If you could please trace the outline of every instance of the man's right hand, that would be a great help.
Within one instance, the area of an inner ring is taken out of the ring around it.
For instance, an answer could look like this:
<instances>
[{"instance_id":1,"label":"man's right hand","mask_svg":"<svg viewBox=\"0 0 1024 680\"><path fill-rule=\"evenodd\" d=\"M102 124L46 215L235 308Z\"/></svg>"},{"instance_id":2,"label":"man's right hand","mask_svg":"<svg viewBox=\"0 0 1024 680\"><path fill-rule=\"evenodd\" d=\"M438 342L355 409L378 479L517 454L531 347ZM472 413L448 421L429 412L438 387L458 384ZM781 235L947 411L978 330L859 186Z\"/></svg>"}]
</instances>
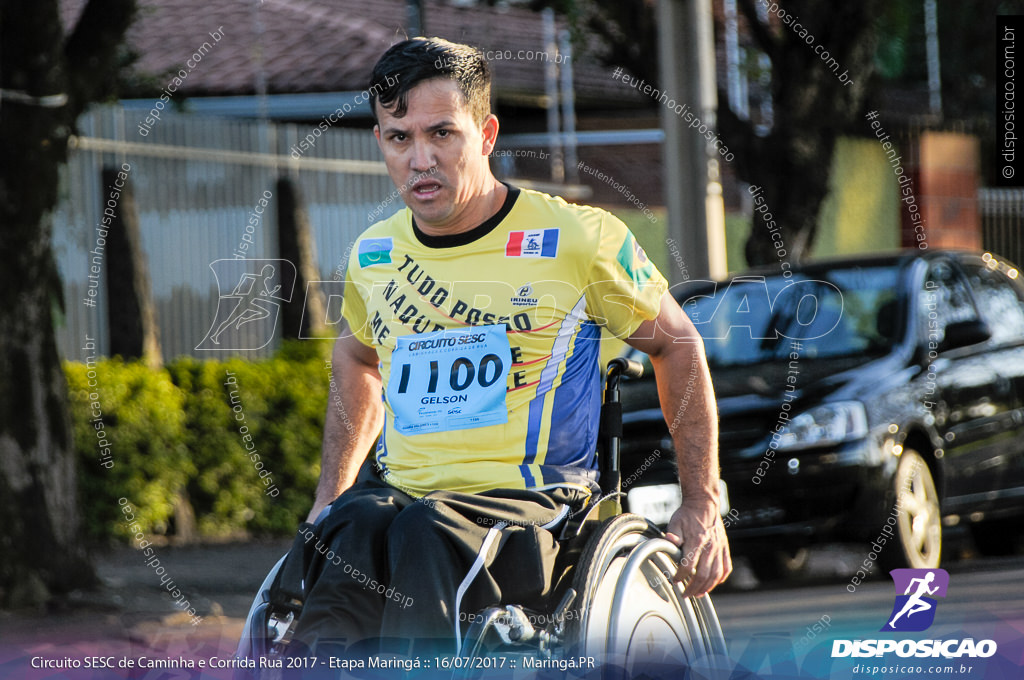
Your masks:
<instances>
[{"instance_id":1,"label":"man's right hand","mask_svg":"<svg viewBox=\"0 0 1024 680\"><path fill-rule=\"evenodd\" d=\"M667 528L666 538L686 552L673 579L680 582L687 582L682 597L698 597L707 593L728 578L732 570L731 554L723 522L718 512L718 500L714 501L685 503L672 515Z\"/></svg>"}]
</instances>

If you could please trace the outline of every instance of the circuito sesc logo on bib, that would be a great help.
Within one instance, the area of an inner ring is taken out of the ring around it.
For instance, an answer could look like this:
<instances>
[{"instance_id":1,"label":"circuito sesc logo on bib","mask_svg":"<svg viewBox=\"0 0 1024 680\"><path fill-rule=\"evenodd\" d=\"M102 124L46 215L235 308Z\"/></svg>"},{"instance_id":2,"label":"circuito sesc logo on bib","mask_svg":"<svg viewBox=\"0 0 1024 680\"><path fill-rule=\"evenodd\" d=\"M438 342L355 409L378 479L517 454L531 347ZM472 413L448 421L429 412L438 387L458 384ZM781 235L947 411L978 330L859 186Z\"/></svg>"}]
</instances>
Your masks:
<instances>
[{"instance_id":1,"label":"circuito sesc logo on bib","mask_svg":"<svg viewBox=\"0 0 1024 680\"><path fill-rule=\"evenodd\" d=\"M395 417L394 426L399 433L409 435L473 428L508 422L506 400L507 377L512 363L510 346L503 323L400 336L392 353L390 374L386 390L386 397Z\"/></svg>"}]
</instances>

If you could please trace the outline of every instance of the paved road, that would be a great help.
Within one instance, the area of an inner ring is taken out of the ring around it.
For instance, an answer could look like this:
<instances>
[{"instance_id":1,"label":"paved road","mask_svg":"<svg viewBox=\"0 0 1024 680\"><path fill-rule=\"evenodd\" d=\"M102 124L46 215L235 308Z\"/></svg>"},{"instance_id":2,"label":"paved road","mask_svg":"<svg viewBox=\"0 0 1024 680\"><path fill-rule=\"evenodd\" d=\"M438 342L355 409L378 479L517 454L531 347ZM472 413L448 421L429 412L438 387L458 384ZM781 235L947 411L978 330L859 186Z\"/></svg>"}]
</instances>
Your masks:
<instances>
[{"instance_id":1,"label":"paved road","mask_svg":"<svg viewBox=\"0 0 1024 680\"><path fill-rule=\"evenodd\" d=\"M164 657L223 654L234 648L253 593L272 563L288 548L288 540L261 543L187 548L163 548L158 551L164 566L205 618L202 625L194 629L162 590L160 581L133 550L120 550L99 559L99 571L105 587L101 592L84 595L76 608L40 616L0 614L0 677L10 677L6 661L40 654L50 658L102 650L103 654ZM713 595L731 651L726 680L858 679L867 676L882 680L925 677L915 673L852 672L855 663L906 662L900 659L830 659L833 639L900 638L900 634L879 633L893 607L894 589L889 579L874 578L849 592L846 587L862 556L852 549L831 547L811 552L810 576L794 584L759 585L742 562L728 585ZM999 645L999 657L978 663L971 672L960 673L960 660L925 659L924 664L953 663L957 672L933 674L926 677L955 677L959 680L1024 679L1024 554L1011 558L949 561L945 566L951 575L947 597L939 601L934 625L924 633L901 634L906 639L995 639ZM709 677L694 671L689 680Z\"/></svg>"}]
</instances>

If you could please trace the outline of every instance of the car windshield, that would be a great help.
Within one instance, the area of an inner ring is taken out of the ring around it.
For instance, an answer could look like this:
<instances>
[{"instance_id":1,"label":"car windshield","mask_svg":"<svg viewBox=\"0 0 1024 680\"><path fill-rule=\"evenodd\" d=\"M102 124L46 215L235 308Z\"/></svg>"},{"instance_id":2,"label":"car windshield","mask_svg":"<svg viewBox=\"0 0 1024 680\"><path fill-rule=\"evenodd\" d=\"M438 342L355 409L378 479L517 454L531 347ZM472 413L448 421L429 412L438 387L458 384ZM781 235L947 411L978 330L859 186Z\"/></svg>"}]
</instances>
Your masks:
<instances>
[{"instance_id":1,"label":"car windshield","mask_svg":"<svg viewBox=\"0 0 1024 680\"><path fill-rule=\"evenodd\" d=\"M793 275L787 279L781 276L741 276L701 292L684 296L683 308L704 339L709 363L712 367L748 365L787 359L794 350L803 358L851 357L886 354L899 341L905 325L898 316L897 297L898 268L890 266L853 266Z\"/></svg>"}]
</instances>

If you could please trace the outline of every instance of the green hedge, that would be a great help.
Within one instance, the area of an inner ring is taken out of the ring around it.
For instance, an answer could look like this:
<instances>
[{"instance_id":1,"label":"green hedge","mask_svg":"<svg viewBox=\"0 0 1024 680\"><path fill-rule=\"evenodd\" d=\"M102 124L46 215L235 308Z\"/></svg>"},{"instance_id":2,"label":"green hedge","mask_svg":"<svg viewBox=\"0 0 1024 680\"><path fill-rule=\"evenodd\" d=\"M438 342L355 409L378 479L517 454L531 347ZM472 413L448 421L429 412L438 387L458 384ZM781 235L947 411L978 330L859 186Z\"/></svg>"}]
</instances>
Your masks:
<instances>
[{"instance_id":1,"label":"green hedge","mask_svg":"<svg viewBox=\"0 0 1024 680\"><path fill-rule=\"evenodd\" d=\"M182 535L192 518L201 538L222 538L248 533L291 534L310 507L319 470L320 448L329 377L322 342L305 342L289 345L272 359L254 362L181 359L156 372L137 362L105 359L90 365L66 362L86 531L93 540L127 536L117 499L128 498L147 535Z\"/></svg>"},{"instance_id":2,"label":"green hedge","mask_svg":"<svg viewBox=\"0 0 1024 680\"><path fill-rule=\"evenodd\" d=\"M65 372L68 379L75 447L79 455L79 485L86 530L92 538L126 534L118 499L126 496L138 510L139 517L149 533L168 534L178 494L194 471L184 440L186 429L183 394L175 386L166 372L155 372L139 363L125 363L118 359L98 361L93 365L65 363Z\"/></svg>"}]
</instances>

